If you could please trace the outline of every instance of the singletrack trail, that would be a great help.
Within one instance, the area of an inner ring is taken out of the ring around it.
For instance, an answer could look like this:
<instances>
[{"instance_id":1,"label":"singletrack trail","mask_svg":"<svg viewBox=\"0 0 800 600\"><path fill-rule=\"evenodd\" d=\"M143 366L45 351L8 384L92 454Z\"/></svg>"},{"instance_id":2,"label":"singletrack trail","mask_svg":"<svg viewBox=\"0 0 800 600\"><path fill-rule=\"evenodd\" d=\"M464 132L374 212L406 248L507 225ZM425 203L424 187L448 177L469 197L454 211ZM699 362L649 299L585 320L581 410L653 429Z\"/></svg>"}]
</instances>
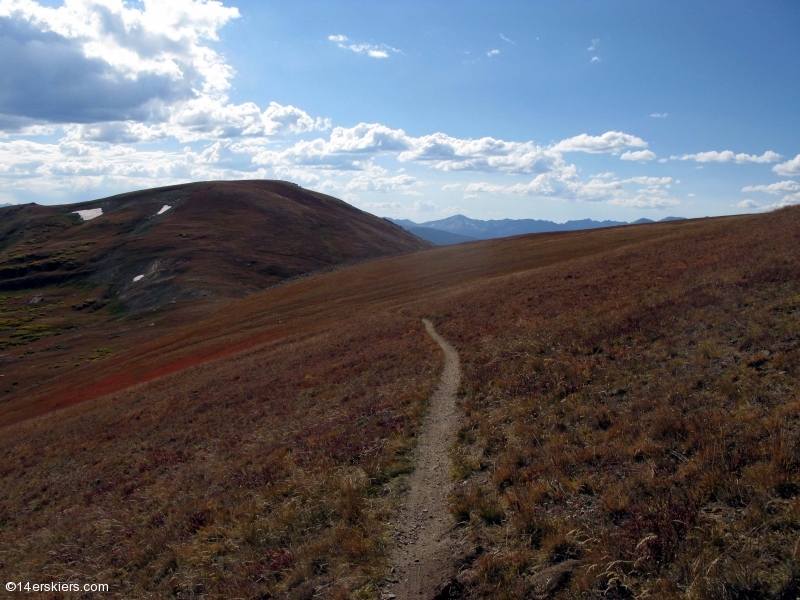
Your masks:
<instances>
[{"instance_id":1,"label":"singletrack trail","mask_svg":"<svg viewBox=\"0 0 800 600\"><path fill-rule=\"evenodd\" d=\"M448 449L458 428L460 417L455 402L461 376L458 352L437 333L429 320L422 319L428 334L439 344L445 355L445 362L440 384L432 399L429 412L421 428L415 456L416 466L409 479L410 491L406 502L400 512L394 537L395 545L391 558L393 570L390 576L391 584L383 598L395 597L399 600L418 599L430 600L438 594L454 574L456 554L455 542L450 535L454 522L447 508L447 495L450 488Z\"/></svg>"}]
</instances>

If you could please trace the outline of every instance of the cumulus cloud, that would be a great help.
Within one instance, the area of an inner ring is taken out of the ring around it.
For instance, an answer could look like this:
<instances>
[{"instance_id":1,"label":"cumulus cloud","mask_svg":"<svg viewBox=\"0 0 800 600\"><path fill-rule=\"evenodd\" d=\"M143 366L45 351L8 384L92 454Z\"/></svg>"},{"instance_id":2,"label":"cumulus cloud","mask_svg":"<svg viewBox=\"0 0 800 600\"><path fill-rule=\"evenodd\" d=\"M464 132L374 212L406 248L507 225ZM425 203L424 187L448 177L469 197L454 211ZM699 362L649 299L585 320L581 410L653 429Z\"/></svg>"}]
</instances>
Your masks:
<instances>
[{"instance_id":1,"label":"cumulus cloud","mask_svg":"<svg viewBox=\"0 0 800 600\"><path fill-rule=\"evenodd\" d=\"M429 201L419 200L414 202L413 208L415 212L425 213L436 212L440 209L437 205Z\"/></svg>"},{"instance_id":2,"label":"cumulus cloud","mask_svg":"<svg viewBox=\"0 0 800 600\"><path fill-rule=\"evenodd\" d=\"M385 44L378 45L374 45L366 43L349 43L352 41L345 35L338 34L336 35L331 35L327 38L336 44L340 48L352 51L359 54L365 54L373 58L381 59L388 58L390 52L399 53L401 51Z\"/></svg>"},{"instance_id":3,"label":"cumulus cloud","mask_svg":"<svg viewBox=\"0 0 800 600\"><path fill-rule=\"evenodd\" d=\"M500 51L497 49L493 49L489 51L488 50L487 55L488 57L492 57L496 56L500 54Z\"/></svg>"},{"instance_id":4,"label":"cumulus cloud","mask_svg":"<svg viewBox=\"0 0 800 600\"><path fill-rule=\"evenodd\" d=\"M285 150L275 150L242 144L238 147L245 151L254 150L253 162L257 164L270 165L290 164L315 166L341 170L362 170L371 164L370 158L385 153L398 153L409 148L409 139L403 130L394 130L383 125L362 123L352 128L337 127L333 129L328 140L320 138L312 140L302 140Z\"/></svg>"},{"instance_id":5,"label":"cumulus cloud","mask_svg":"<svg viewBox=\"0 0 800 600\"><path fill-rule=\"evenodd\" d=\"M508 142L488 137L481 138L476 140L455 138L442 133L436 133L416 138L408 138L408 149L399 154L398 159L402 162L419 162L444 171L463 170L514 173L542 173L563 168L564 162L559 154L530 142Z\"/></svg>"},{"instance_id":6,"label":"cumulus cloud","mask_svg":"<svg viewBox=\"0 0 800 600\"><path fill-rule=\"evenodd\" d=\"M359 175L351 180L346 187L349 190L379 192L386 192L402 190L407 191L410 186L414 185L418 181L415 177L408 175L400 175L393 177L370 177L366 175Z\"/></svg>"},{"instance_id":7,"label":"cumulus cloud","mask_svg":"<svg viewBox=\"0 0 800 600\"><path fill-rule=\"evenodd\" d=\"M455 183L453 184L447 184L443 185L441 189L444 190L451 190L460 189L463 185L459 183Z\"/></svg>"},{"instance_id":8,"label":"cumulus cloud","mask_svg":"<svg viewBox=\"0 0 800 600\"><path fill-rule=\"evenodd\" d=\"M746 186L741 190L744 192L757 192L775 195L784 195L780 202L766 207L767 208L779 208L800 203L800 183L792 180L787 180L771 184L763 185Z\"/></svg>"},{"instance_id":9,"label":"cumulus cloud","mask_svg":"<svg viewBox=\"0 0 800 600\"><path fill-rule=\"evenodd\" d=\"M228 101L227 93L234 71L211 46L222 26L239 16L238 10L212 0L175 0L168 2L125 3L118 0L71 0L57 9L44 6L32 0L0 0L0 131L7 133L32 133L35 128L57 123L66 129L68 139L115 144L131 144L173 138L181 142L238 137L263 137L328 129L330 121L312 117L296 107L271 103L264 111L252 102L233 104Z\"/></svg>"},{"instance_id":10,"label":"cumulus cloud","mask_svg":"<svg viewBox=\"0 0 800 600\"><path fill-rule=\"evenodd\" d=\"M795 205L800 204L800 193L786 195L781 201L768 207L770 209L776 209Z\"/></svg>"},{"instance_id":11,"label":"cumulus cloud","mask_svg":"<svg viewBox=\"0 0 800 600\"><path fill-rule=\"evenodd\" d=\"M302 184L307 185L313 185L319 182L320 178L318 175L308 170L302 169L296 169L279 166L273 169L273 174L275 178Z\"/></svg>"},{"instance_id":12,"label":"cumulus cloud","mask_svg":"<svg viewBox=\"0 0 800 600\"><path fill-rule=\"evenodd\" d=\"M361 123L351 128L336 127L332 130L329 139L302 140L286 150L279 151L264 148L255 153L253 162L264 165L287 164L313 165L342 170L362 170L371 158L383 154L395 154L400 162L419 163L444 171L466 170L511 173L542 173L563 168L565 163L558 153L530 142L509 142L488 137L475 140L456 138L440 133L416 137L409 136L401 129L392 129L380 124Z\"/></svg>"},{"instance_id":13,"label":"cumulus cloud","mask_svg":"<svg viewBox=\"0 0 800 600\"><path fill-rule=\"evenodd\" d=\"M590 63L600 62L601 60L601 58L597 56L593 56L590 61Z\"/></svg>"},{"instance_id":14,"label":"cumulus cloud","mask_svg":"<svg viewBox=\"0 0 800 600\"><path fill-rule=\"evenodd\" d=\"M626 151L620 156L621 160L636 161L649 161L656 158L656 154L649 150L642 150L640 151Z\"/></svg>"},{"instance_id":15,"label":"cumulus cloud","mask_svg":"<svg viewBox=\"0 0 800 600\"><path fill-rule=\"evenodd\" d=\"M760 192L779 195L783 193L800 192L800 183L792 180L787 180L771 184L765 185L746 186L741 190L744 192Z\"/></svg>"},{"instance_id":16,"label":"cumulus cloud","mask_svg":"<svg viewBox=\"0 0 800 600\"><path fill-rule=\"evenodd\" d=\"M733 162L738 164L751 163L768 163L775 162L781 158L781 155L771 151L767 151L760 156L742 153L736 154L729 150L720 152L716 151L711 151L692 154L686 154L679 156L671 156L671 160L680 160L685 161L690 160L702 163L715 162Z\"/></svg>"},{"instance_id":17,"label":"cumulus cloud","mask_svg":"<svg viewBox=\"0 0 800 600\"><path fill-rule=\"evenodd\" d=\"M800 175L800 153L795 158L774 166L772 170L776 173L782 176L795 176Z\"/></svg>"},{"instance_id":18,"label":"cumulus cloud","mask_svg":"<svg viewBox=\"0 0 800 600\"><path fill-rule=\"evenodd\" d=\"M468 184L465 189L466 194L485 193L514 194L534 197L555 198L570 201L608 202L609 204L642 208L665 208L678 205L680 202L669 196L669 190L673 182L672 177L655 177L641 176L622 179L604 174L604 178L596 177L587 182L580 181L574 166L570 166L559 173L548 173L539 175L527 184L502 185L479 182ZM631 193L625 187L633 185L644 186Z\"/></svg>"},{"instance_id":19,"label":"cumulus cloud","mask_svg":"<svg viewBox=\"0 0 800 600\"><path fill-rule=\"evenodd\" d=\"M648 209L665 209L674 207L680 204L679 200L657 196L649 196L645 194L641 194L631 198L616 198L609 201L609 204L618 206Z\"/></svg>"},{"instance_id":20,"label":"cumulus cloud","mask_svg":"<svg viewBox=\"0 0 800 600\"><path fill-rule=\"evenodd\" d=\"M417 136L376 123L332 128L329 120L313 117L295 106L270 103L266 108L252 102L232 103L227 95L235 72L213 47L221 27L240 16L237 10L212 0L190 0L127 2L120 0L70 0L57 9L29 0L0 0L0 166L7 195L23 190L88 189L116 191L185 181L251 177L279 177L359 201L358 193L390 193L416 195L422 182L405 173L390 176L377 163L386 158L443 171L463 171L534 176L531 182L493 191L583 200L617 197L625 184L601 179L581 183L575 166L565 163L564 152L611 153L627 160L648 160L647 143L632 135L611 131L595 137L583 134L551 146L491 138L465 139L439 133ZM386 58L400 51L392 46L355 43L340 33L328 39L343 49L375 58ZM172 140L187 147L160 151L143 150L136 144ZM314 139L295 139L285 148L273 142L276 137L316 132L330 131ZM21 136L51 134L65 132L59 143L26 140ZM480 191L455 183L442 189L464 189L467 196L494 190L484 183ZM416 212L439 212L437 205L421 199L413 205ZM503 42L515 43L502 35Z\"/></svg>"},{"instance_id":21,"label":"cumulus cloud","mask_svg":"<svg viewBox=\"0 0 800 600\"><path fill-rule=\"evenodd\" d=\"M376 209L390 210L394 210L403 208L402 204L397 202L383 203L379 203L366 202L358 204L363 208Z\"/></svg>"},{"instance_id":22,"label":"cumulus cloud","mask_svg":"<svg viewBox=\"0 0 800 600\"><path fill-rule=\"evenodd\" d=\"M209 0L178 0L170 2L147 2L139 7L112 0L73 0L57 8L43 6L31 0L4 0L0 5L0 104L0 126L24 122L85 123L105 121L163 119L163 107L195 97L198 93L221 94L229 87L233 71L209 45L223 25L239 16L238 10Z\"/></svg>"},{"instance_id":23,"label":"cumulus cloud","mask_svg":"<svg viewBox=\"0 0 800 600\"><path fill-rule=\"evenodd\" d=\"M3 189L21 199L28 198L38 201L41 195L51 200L75 201L74 194L89 190L102 190L112 193L126 189L145 188L188 181L238 178L263 176L255 171L249 160L236 161L226 144L218 141L198 152L187 148L179 151L144 151L121 145L83 143L63 140L59 143L43 143L22 139L0 143L0 163L10 168L3 175Z\"/></svg>"},{"instance_id":24,"label":"cumulus cloud","mask_svg":"<svg viewBox=\"0 0 800 600\"><path fill-rule=\"evenodd\" d=\"M762 205L750 199L745 199L738 203L736 206L740 208L761 208Z\"/></svg>"},{"instance_id":25,"label":"cumulus cloud","mask_svg":"<svg viewBox=\"0 0 800 600\"><path fill-rule=\"evenodd\" d=\"M642 139L632 135L615 131L610 131L598 136L593 136L586 134L582 134L562 141L551 148L557 152L610 153L616 155L621 153L624 149L633 147L646 148L648 144Z\"/></svg>"}]
</instances>

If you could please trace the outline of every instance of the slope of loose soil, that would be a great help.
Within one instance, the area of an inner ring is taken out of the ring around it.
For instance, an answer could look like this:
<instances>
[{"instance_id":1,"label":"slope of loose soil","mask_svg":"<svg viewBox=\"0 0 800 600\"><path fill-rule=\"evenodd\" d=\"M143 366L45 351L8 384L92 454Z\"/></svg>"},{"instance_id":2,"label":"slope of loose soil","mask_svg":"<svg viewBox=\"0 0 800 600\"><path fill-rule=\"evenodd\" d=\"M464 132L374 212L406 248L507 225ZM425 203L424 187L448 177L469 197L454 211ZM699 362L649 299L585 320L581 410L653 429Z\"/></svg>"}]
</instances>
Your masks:
<instances>
[{"instance_id":1,"label":"slope of loose soil","mask_svg":"<svg viewBox=\"0 0 800 600\"><path fill-rule=\"evenodd\" d=\"M792 598L797 595L800 518L800 406L798 399L800 264L800 211L793 209L767 215L691 221L473 243L404 255L310 278L248 297L188 327L114 355L56 384L27 389L27 402L7 402L0 407L0 533L4 542L0 573L6 580L83 579L113 583L112 597L377 597L385 587L393 547L390 532L413 466L410 457L441 368L438 350L419 323L426 316L461 355L462 383L458 403L465 419L450 453L454 464L449 509L473 552L448 587L450 597ZM53 412L59 401L76 404Z\"/></svg>"}]
</instances>

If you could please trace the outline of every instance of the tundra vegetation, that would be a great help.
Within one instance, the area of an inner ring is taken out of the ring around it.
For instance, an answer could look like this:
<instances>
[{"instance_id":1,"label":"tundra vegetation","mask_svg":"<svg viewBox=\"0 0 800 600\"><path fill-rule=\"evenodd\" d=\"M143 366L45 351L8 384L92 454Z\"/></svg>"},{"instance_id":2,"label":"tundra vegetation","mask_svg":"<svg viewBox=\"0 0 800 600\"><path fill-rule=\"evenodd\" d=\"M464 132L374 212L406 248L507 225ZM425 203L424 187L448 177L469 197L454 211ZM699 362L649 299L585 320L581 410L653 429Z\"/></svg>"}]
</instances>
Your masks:
<instances>
[{"instance_id":1,"label":"tundra vegetation","mask_svg":"<svg viewBox=\"0 0 800 600\"><path fill-rule=\"evenodd\" d=\"M410 468L415 433L441 369L441 355L419 321L426 316L461 353L463 425L451 450L453 487L449 502L457 536L472 549L450 586L451 598L796 598L800 579L800 404L797 387L800 352L800 208L766 214L500 239L406 254L296 281L235 302L206 318L156 339L126 338L96 343L98 361L26 389L26 401L0 404L0 536L0 572L7 581L46 579L108 581L114 597L177 598L283 597L377 598L386 575L390 524Z\"/></svg>"}]
</instances>

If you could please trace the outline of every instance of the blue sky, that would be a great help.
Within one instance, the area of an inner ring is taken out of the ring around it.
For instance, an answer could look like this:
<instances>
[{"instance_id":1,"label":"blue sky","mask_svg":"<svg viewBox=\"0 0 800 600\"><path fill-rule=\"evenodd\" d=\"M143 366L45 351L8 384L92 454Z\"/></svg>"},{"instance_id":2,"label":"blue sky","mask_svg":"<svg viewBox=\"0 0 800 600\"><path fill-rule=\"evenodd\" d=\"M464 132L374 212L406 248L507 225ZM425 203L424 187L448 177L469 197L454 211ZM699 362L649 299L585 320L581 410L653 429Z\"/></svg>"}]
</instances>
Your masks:
<instances>
[{"instance_id":1,"label":"blue sky","mask_svg":"<svg viewBox=\"0 0 800 600\"><path fill-rule=\"evenodd\" d=\"M375 214L424 221L461 213L474 218L615 219L695 217L760 211L800 202L800 35L800 4L793 2L660 2L656 1L448 2L249 2L74 0L68 1L0 0L0 202L72 203L130 190L188 181L214 179L281 178L333 195Z\"/></svg>"}]
</instances>

